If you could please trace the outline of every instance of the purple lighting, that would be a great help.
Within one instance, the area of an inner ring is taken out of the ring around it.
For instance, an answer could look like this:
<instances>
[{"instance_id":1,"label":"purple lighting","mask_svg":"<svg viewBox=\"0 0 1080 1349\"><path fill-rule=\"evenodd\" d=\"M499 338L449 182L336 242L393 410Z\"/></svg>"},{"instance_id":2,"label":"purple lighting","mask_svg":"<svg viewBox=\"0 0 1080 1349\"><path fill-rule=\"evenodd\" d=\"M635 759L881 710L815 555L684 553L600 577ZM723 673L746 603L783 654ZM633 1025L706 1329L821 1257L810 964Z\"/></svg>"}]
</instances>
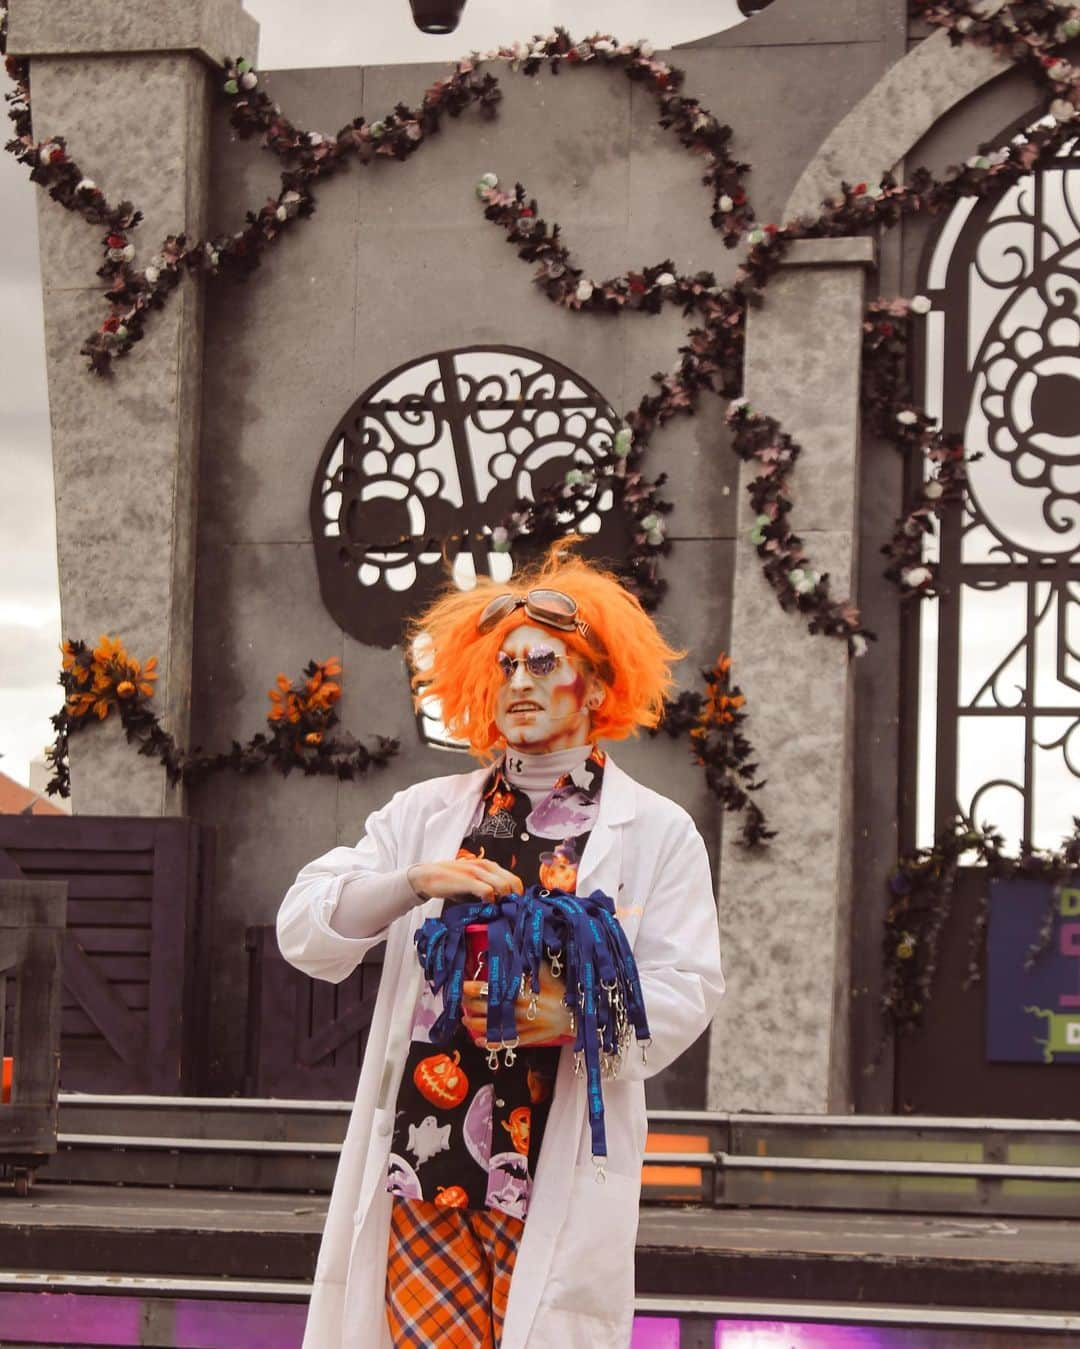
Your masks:
<instances>
[{"instance_id":1,"label":"purple lighting","mask_svg":"<svg viewBox=\"0 0 1080 1349\"><path fill-rule=\"evenodd\" d=\"M925 1349L929 1342L924 1330L878 1328L863 1326L754 1321L726 1321L716 1322L714 1349Z\"/></svg>"},{"instance_id":2,"label":"purple lighting","mask_svg":"<svg viewBox=\"0 0 1080 1349\"><path fill-rule=\"evenodd\" d=\"M679 1349L680 1341L679 1321L674 1318L648 1318L636 1317L634 1323L630 1349Z\"/></svg>"}]
</instances>

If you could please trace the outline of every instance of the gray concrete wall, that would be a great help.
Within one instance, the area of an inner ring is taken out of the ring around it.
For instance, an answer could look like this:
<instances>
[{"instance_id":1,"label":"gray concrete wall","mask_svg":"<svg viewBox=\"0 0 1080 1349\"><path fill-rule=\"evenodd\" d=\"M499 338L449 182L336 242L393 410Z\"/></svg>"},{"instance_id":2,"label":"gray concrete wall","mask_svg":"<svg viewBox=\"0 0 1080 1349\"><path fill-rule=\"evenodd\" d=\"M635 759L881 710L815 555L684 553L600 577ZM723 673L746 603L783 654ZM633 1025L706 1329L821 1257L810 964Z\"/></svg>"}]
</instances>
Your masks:
<instances>
[{"instance_id":1,"label":"gray concrete wall","mask_svg":"<svg viewBox=\"0 0 1080 1349\"><path fill-rule=\"evenodd\" d=\"M189 282L153 327L117 382L88 377L79 347L108 313L99 276L102 231L38 192L39 224L63 632L95 643L101 633L120 634L136 657L158 656L157 704L180 743L186 742L190 704L194 545L202 356L202 286ZM146 217L137 241L159 241L169 230L198 236L205 230L211 69L208 56L228 42L255 46L258 28L236 0L209 0L195 12L179 0L155 0L135 11L121 0L53 6L41 0L16 0L11 6L9 52L32 59L33 130L39 141L66 135L69 153L114 203L134 198ZM171 789L159 764L132 755L114 718L95 735L71 738L72 800L77 813L143 815L184 813L183 793Z\"/></svg>"},{"instance_id":2,"label":"gray concrete wall","mask_svg":"<svg viewBox=\"0 0 1080 1349\"><path fill-rule=\"evenodd\" d=\"M306 515L315 462L338 418L371 382L400 363L439 349L487 342L530 347L575 369L623 412L650 390L649 374L670 367L687 324L677 315L612 320L564 313L545 301L499 230L485 222L472 190L477 176L492 169L505 184L521 178L589 273L602 276L672 257L681 270L709 268L726 278L736 262L710 226L698 162L656 125L654 100L616 73L571 71L529 79L505 70L499 116L489 124L468 113L409 161L354 169L318 190L318 213L277 246L248 285L217 285L207 295L196 619L194 739L211 748L261 726L275 672L294 674L309 657L339 656L344 666L343 725L358 734L376 730L402 737L403 753L388 769L362 782L223 777L192 792L192 810L220 829L219 863L212 926L210 1089L237 1090L243 1069L246 986L244 928L272 920L281 895L301 864L338 842L355 842L366 813L411 780L469 766L417 742L400 649L381 651L344 637L321 604ZM749 185L761 219L777 219L795 183L825 136L872 86L897 52L894 0L802 0L776 7L719 41L669 54L687 72L686 89L736 128L736 151L755 165ZM672 588L659 616L668 634L691 651L679 676L687 687L729 642L738 483L737 464L727 449L719 400L710 400L700 414L657 434L646 467L668 472L673 552L664 569ZM358 112L376 118L400 99L415 103L443 66L274 72L268 90L297 125L331 134ZM234 141L220 109L213 128L210 227L233 229L276 188L278 161L253 144ZM685 747L662 738L617 748L621 763L692 810L718 863L721 820ZM653 1098L702 1103L705 1046ZM770 1100L749 1081L739 1099L710 1104L768 1107ZM759 723L770 709L750 704Z\"/></svg>"}]
</instances>

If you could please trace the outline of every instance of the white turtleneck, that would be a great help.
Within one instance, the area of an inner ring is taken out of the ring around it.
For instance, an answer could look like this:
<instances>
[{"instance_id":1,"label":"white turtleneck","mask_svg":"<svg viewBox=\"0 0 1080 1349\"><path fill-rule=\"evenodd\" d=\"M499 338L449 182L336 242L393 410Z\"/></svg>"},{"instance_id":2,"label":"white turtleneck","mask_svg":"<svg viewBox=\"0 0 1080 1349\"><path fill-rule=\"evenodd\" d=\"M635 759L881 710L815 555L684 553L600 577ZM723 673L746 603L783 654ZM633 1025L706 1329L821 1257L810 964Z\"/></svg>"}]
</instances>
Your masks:
<instances>
[{"instance_id":1,"label":"white turtleneck","mask_svg":"<svg viewBox=\"0 0 1080 1349\"><path fill-rule=\"evenodd\" d=\"M329 926L338 935L354 939L369 939L424 900L411 886L407 868L386 875L358 877L347 881L342 887L337 904L328 917ZM508 747L504 759L504 772L508 783L526 793L533 807L549 793L558 779L583 767L593 749L590 743L544 754L523 754Z\"/></svg>"},{"instance_id":2,"label":"white turtleneck","mask_svg":"<svg viewBox=\"0 0 1080 1349\"><path fill-rule=\"evenodd\" d=\"M585 764L593 748L590 743L544 754L524 754L510 748L506 750L504 760L505 777L511 785L525 792L534 806L551 791L555 783L561 776L573 773Z\"/></svg>"}]
</instances>

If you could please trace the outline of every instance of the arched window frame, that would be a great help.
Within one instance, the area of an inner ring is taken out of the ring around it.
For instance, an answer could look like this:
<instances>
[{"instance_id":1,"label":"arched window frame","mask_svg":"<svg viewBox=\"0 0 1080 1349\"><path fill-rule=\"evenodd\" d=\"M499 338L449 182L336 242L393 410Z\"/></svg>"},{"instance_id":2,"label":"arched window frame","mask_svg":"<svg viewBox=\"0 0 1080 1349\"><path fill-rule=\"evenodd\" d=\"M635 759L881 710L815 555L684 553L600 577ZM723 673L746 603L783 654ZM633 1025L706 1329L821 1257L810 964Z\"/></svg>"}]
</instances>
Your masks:
<instances>
[{"instance_id":1,"label":"arched window frame","mask_svg":"<svg viewBox=\"0 0 1080 1349\"><path fill-rule=\"evenodd\" d=\"M972 491L964 505L944 512L939 537L928 541L927 556L940 563L942 599L921 601L908 671L902 762L903 778L917 784L914 817L904 823L908 841L924 845L958 812L1003 829L1007 845L1057 846L1068 827L1070 807L1041 799L1048 768L1038 755L1060 753L1073 787L1071 814L1080 813L1080 434L1068 469L1073 490L1059 498L1077 536L1067 553L1020 543L978 503L994 451L970 468ZM982 344L971 340L973 281L980 244L1009 221L1031 233L1031 262L1052 278L1055 260L1080 268L1080 140L1066 147L1056 159L995 198L963 198L928 240L920 269L920 291L932 301L917 347L914 389L946 432L964 434L969 450L981 448L973 405L980 370L977 357ZM1024 628L1007 660L997 662L970 698L964 665L965 619L969 654L972 646L970 615L987 594L1002 594L1010 587L1024 587ZM965 767L980 751L977 737L992 738L994 722L1020 732L1013 758L1022 760L968 792ZM1059 204L1073 197L1069 236L1053 244L1043 227L1047 220L1047 185L1060 181ZM1021 271L987 329L990 334L1032 283L1032 273ZM1022 696L1009 704L1002 682L1022 657ZM985 558L976 561L969 542L980 528L996 537ZM1005 792L1021 799L1010 820L994 817ZM1080 335L1067 358L1080 396ZM1044 701L1047 665L1052 663L1059 697ZM996 436L1009 416L995 420L979 412ZM995 393L984 381L978 401L983 408ZM1006 135L1021 134L1034 118L1022 118ZM1021 261L1021 254L1006 247L1001 256ZM1080 269L1072 285L1080 300Z\"/></svg>"}]
</instances>

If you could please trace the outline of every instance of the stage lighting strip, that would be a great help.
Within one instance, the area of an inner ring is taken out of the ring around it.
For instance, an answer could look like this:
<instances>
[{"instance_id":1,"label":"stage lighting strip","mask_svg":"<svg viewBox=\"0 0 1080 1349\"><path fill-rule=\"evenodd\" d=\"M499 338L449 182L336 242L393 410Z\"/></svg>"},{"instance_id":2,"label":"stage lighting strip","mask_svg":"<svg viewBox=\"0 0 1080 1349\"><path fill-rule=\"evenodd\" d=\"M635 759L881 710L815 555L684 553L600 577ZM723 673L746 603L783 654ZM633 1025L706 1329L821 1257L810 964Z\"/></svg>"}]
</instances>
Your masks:
<instances>
[{"instance_id":1,"label":"stage lighting strip","mask_svg":"<svg viewBox=\"0 0 1080 1349\"><path fill-rule=\"evenodd\" d=\"M826 1303L776 1300L638 1296L635 1300L635 1311L638 1316L760 1319L791 1324L818 1323L970 1328L1067 1334L1080 1332L1080 1315L1017 1311L987 1311L965 1307L931 1308L899 1305ZM311 1285L300 1281L195 1279L160 1276L144 1277L97 1274L0 1271L0 1290L171 1297L176 1298L207 1296L222 1300L303 1301L310 1297Z\"/></svg>"}]
</instances>

